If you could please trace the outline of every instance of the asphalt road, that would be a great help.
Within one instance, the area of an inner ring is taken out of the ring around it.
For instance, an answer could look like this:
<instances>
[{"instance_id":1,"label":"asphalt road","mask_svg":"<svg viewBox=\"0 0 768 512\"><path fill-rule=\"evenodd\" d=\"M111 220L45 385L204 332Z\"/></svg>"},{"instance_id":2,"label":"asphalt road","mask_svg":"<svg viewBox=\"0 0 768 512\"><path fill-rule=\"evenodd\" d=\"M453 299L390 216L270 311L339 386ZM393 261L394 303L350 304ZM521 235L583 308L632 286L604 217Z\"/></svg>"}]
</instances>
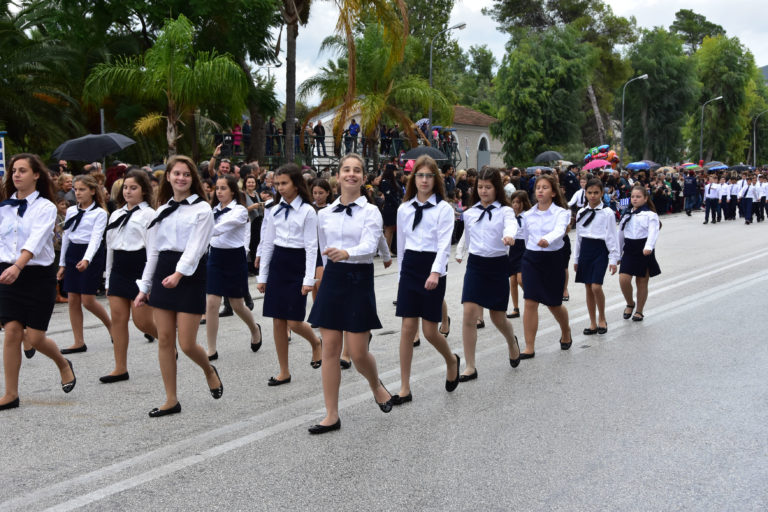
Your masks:
<instances>
[{"instance_id":1,"label":"asphalt road","mask_svg":"<svg viewBox=\"0 0 768 512\"><path fill-rule=\"evenodd\" d=\"M353 369L342 372L341 431L312 437L305 430L324 416L319 370L310 369L310 346L296 336L291 344L292 384L273 389L265 381L278 372L270 322L261 320L265 343L260 353L251 353L247 330L237 317L221 319L218 368L225 386L224 398L214 402L199 369L181 354L179 364L179 392L182 414L151 420L146 413L164 401L155 348L133 330L129 353L130 381L109 385L99 384L98 377L112 370L112 351L106 331L86 312L88 353L71 355L78 381L75 391L64 396L53 364L39 354L22 365L21 408L0 413L0 510L536 510L763 511L768 509L768 351L765 306L768 223L746 226L738 221L702 226L703 215L665 217L656 253L663 273L652 280L644 323L621 320L623 304L616 276L605 280L610 332L599 337L579 334L587 324L583 289L571 281L569 311L575 340L571 351L561 352L552 316L543 312L535 358L510 369L503 337L490 324L478 334L478 379L446 394L442 358L426 343L415 350L412 383L414 401L382 415L362 378ZM384 383L394 394L399 388L399 320L394 315L395 267L386 270L377 262L376 292L383 329L375 333L372 345ZM447 299L454 322L448 343L461 355L460 296L464 265L450 264ZM72 343L66 306L57 305L50 333L62 348ZM522 343L522 321L512 320Z\"/></svg>"}]
</instances>

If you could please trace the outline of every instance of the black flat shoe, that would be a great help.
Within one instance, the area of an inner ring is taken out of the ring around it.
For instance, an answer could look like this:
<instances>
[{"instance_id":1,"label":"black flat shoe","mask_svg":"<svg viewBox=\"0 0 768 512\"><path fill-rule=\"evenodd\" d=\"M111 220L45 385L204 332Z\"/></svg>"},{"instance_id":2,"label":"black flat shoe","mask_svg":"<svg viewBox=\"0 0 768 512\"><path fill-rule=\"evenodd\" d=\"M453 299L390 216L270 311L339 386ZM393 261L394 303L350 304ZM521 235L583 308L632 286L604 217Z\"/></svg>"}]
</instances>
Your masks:
<instances>
[{"instance_id":1,"label":"black flat shoe","mask_svg":"<svg viewBox=\"0 0 768 512\"><path fill-rule=\"evenodd\" d=\"M169 409L164 409L154 408L148 413L150 417L154 418L169 415L176 414L181 412L181 407L178 401L176 405Z\"/></svg>"},{"instance_id":2,"label":"black flat shoe","mask_svg":"<svg viewBox=\"0 0 768 512\"><path fill-rule=\"evenodd\" d=\"M420 340L421 339L417 339L413 342L413 346L415 347L419 347L421 343Z\"/></svg>"},{"instance_id":3,"label":"black flat shoe","mask_svg":"<svg viewBox=\"0 0 768 512\"><path fill-rule=\"evenodd\" d=\"M445 388L447 392L453 392L457 387L460 381L460 356L453 354L456 358L457 362L457 367L456 378L450 381L446 379Z\"/></svg>"},{"instance_id":4,"label":"black flat shoe","mask_svg":"<svg viewBox=\"0 0 768 512\"><path fill-rule=\"evenodd\" d=\"M217 388L209 388L211 395L214 399L219 399L222 397L223 393L223 382L220 378L216 367L212 365L211 366L216 374L217 378L219 378L220 384Z\"/></svg>"},{"instance_id":5,"label":"black flat shoe","mask_svg":"<svg viewBox=\"0 0 768 512\"><path fill-rule=\"evenodd\" d=\"M572 342L572 337L571 340L569 342L565 343L562 342L562 337L560 340L560 344L561 350L568 350L571 348Z\"/></svg>"},{"instance_id":6,"label":"black flat shoe","mask_svg":"<svg viewBox=\"0 0 768 512\"><path fill-rule=\"evenodd\" d=\"M519 308L514 308L513 311L514 312L505 316L509 319L514 318L518 318L520 317Z\"/></svg>"},{"instance_id":7,"label":"black flat shoe","mask_svg":"<svg viewBox=\"0 0 768 512\"><path fill-rule=\"evenodd\" d=\"M204 318L203 317L200 321L200 325L205 325L206 323L206 319Z\"/></svg>"},{"instance_id":8,"label":"black flat shoe","mask_svg":"<svg viewBox=\"0 0 768 512\"><path fill-rule=\"evenodd\" d=\"M608 331L607 323L605 327L598 326L597 331L598 334L606 334Z\"/></svg>"},{"instance_id":9,"label":"black flat shoe","mask_svg":"<svg viewBox=\"0 0 768 512\"><path fill-rule=\"evenodd\" d=\"M391 401L392 405L394 406L398 406L412 401L413 397L412 396L412 392L409 392L409 394L405 396L401 396L397 394L393 395Z\"/></svg>"},{"instance_id":10,"label":"black flat shoe","mask_svg":"<svg viewBox=\"0 0 768 512\"><path fill-rule=\"evenodd\" d=\"M106 375L99 378L100 382L105 383L112 383L129 380L129 374L130 373L126 372L118 375Z\"/></svg>"},{"instance_id":11,"label":"black flat shoe","mask_svg":"<svg viewBox=\"0 0 768 512\"><path fill-rule=\"evenodd\" d=\"M271 377L268 381L268 386L277 386L289 383L291 382L291 376L287 377L289 378L283 380L279 380L273 377Z\"/></svg>"},{"instance_id":12,"label":"black flat shoe","mask_svg":"<svg viewBox=\"0 0 768 512\"><path fill-rule=\"evenodd\" d=\"M522 353L521 351L520 358L522 360L535 358L535 352L528 354L530 353Z\"/></svg>"},{"instance_id":13,"label":"black flat shoe","mask_svg":"<svg viewBox=\"0 0 768 512\"><path fill-rule=\"evenodd\" d=\"M630 318L635 307L635 303L631 305L627 304L623 313L623 317L625 320ZM627 309L630 309L629 313L627 313Z\"/></svg>"},{"instance_id":14,"label":"black flat shoe","mask_svg":"<svg viewBox=\"0 0 768 512\"><path fill-rule=\"evenodd\" d=\"M148 334L144 334L144 336L148 343L153 343L155 340L156 339L152 336Z\"/></svg>"},{"instance_id":15,"label":"black flat shoe","mask_svg":"<svg viewBox=\"0 0 768 512\"><path fill-rule=\"evenodd\" d=\"M477 379L478 377L478 373L476 369L472 374L467 375L463 375L463 374L459 376L459 382L465 382Z\"/></svg>"},{"instance_id":16,"label":"black flat shoe","mask_svg":"<svg viewBox=\"0 0 768 512\"><path fill-rule=\"evenodd\" d=\"M73 374L73 380L67 383L62 383L62 391L65 393L70 393L74 388L76 384L77 379L74 373L73 366L70 360L66 360Z\"/></svg>"},{"instance_id":17,"label":"black flat shoe","mask_svg":"<svg viewBox=\"0 0 768 512\"><path fill-rule=\"evenodd\" d=\"M78 353L82 353L87 351L87 346L84 344L83 346L74 348L69 348L61 349L60 352L65 355L68 354Z\"/></svg>"},{"instance_id":18,"label":"black flat shoe","mask_svg":"<svg viewBox=\"0 0 768 512\"><path fill-rule=\"evenodd\" d=\"M261 348L262 344L262 333L261 329L260 324L257 323L256 325L258 329L259 333L259 338L260 342L256 343L251 342L250 345L252 352L256 352Z\"/></svg>"},{"instance_id":19,"label":"black flat shoe","mask_svg":"<svg viewBox=\"0 0 768 512\"><path fill-rule=\"evenodd\" d=\"M221 310L218 315L220 318L233 316L234 314L233 310L230 308L226 308L222 310Z\"/></svg>"},{"instance_id":20,"label":"black flat shoe","mask_svg":"<svg viewBox=\"0 0 768 512\"><path fill-rule=\"evenodd\" d=\"M637 312L632 316L632 320L636 322L640 322L643 321L644 317L645 316L641 313Z\"/></svg>"},{"instance_id":21,"label":"black flat shoe","mask_svg":"<svg viewBox=\"0 0 768 512\"><path fill-rule=\"evenodd\" d=\"M594 329L590 328L586 328L583 330L583 334L586 335L594 335L598 333L598 329L596 328Z\"/></svg>"},{"instance_id":22,"label":"black flat shoe","mask_svg":"<svg viewBox=\"0 0 768 512\"><path fill-rule=\"evenodd\" d=\"M343 359L340 359L340 365L341 369L347 369L351 368L352 364L351 361L347 361Z\"/></svg>"},{"instance_id":23,"label":"black flat shoe","mask_svg":"<svg viewBox=\"0 0 768 512\"><path fill-rule=\"evenodd\" d=\"M378 402L376 402L382 412L387 413L389 413L392 409L392 396L386 388L381 380L380 379L380 384L390 396L390 397L387 401L382 403Z\"/></svg>"},{"instance_id":24,"label":"black flat shoe","mask_svg":"<svg viewBox=\"0 0 768 512\"><path fill-rule=\"evenodd\" d=\"M25 348L24 353L24 354L27 359L31 359L36 353L36 349L32 348L33 349L26 350Z\"/></svg>"},{"instance_id":25,"label":"black flat shoe","mask_svg":"<svg viewBox=\"0 0 768 512\"><path fill-rule=\"evenodd\" d=\"M317 424L312 426L308 428L308 432L313 435L317 435L337 430L339 430L341 426L340 418L338 421L331 425L323 425Z\"/></svg>"},{"instance_id":26,"label":"black flat shoe","mask_svg":"<svg viewBox=\"0 0 768 512\"><path fill-rule=\"evenodd\" d=\"M310 362L310 366L314 369L317 369L321 367L322 361L323 360L319 360L315 361L314 360Z\"/></svg>"},{"instance_id":27,"label":"black flat shoe","mask_svg":"<svg viewBox=\"0 0 768 512\"><path fill-rule=\"evenodd\" d=\"M447 316L448 324L448 331L444 332L440 331L438 332L447 338L450 333L451 321L450 316Z\"/></svg>"},{"instance_id":28,"label":"black flat shoe","mask_svg":"<svg viewBox=\"0 0 768 512\"><path fill-rule=\"evenodd\" d=\"M563 302L568 302L570 297L568 296L563 296L562 299Z\"/></svg>"},{"instance_id":29,"label":"black flat shoe","mask_svg":"<svg viewBox=\"0 0 768 512\"><path fill-rule=\"evenodd\" d=\"M218 359L218 353L217 351L213 353L215 354L209 355L207 356L209 361L219 360Z\"/></svg>"},{"instance_id":30,"label":"black flat shoe","mask_svg":"<svg viewBox=\"0 0 768 512\"><path fill-rule=\"evenodd\" d=\"M10 402L2 405L0 405L0 410L4 410L9 409L18 408L20 403L18 396L17 398Z\"/></svg>"},{"instance_id":31,"label":"black flat shoe","mask_svg":"<svg viewBox=\"0 0 768 512\"><path fill-rule=\"evenodd\" d=\"M485 323L484 321L480 321L480 322L476 324L476 328L479 329L483 328L485 327Z\"/></svg>"},{"instance_id":32,"label":"black flat shoe","mask_svg":"<svg viewBox=\"0 0 768 512\"><path fill-rule=\"evenodd\" d=\"M509 360L511 368L515 368L519 365L521 358L521 353L519 349L519 345L517 337L518 336L514 336L515 345L516 345L518 353L518 357L515 359L510 358Z\"/></svg>"}]
</instances>

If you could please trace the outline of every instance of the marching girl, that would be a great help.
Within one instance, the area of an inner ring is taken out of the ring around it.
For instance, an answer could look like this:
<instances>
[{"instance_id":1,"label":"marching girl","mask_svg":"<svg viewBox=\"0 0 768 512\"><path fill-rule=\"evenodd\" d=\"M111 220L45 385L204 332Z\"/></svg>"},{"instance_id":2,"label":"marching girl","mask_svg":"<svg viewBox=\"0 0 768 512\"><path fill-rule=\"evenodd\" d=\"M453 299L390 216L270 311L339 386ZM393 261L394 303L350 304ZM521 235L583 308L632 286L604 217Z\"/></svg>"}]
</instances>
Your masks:
<instances>
[{"instance_id":1,"label":"marching girl","mask_svg":"<svg viewBox=\"0 0 768 512\"><path fill-rule=\"evenodd\" d=\"M560 345L562 350L568 350L571 346L572 340L567 309L562 305L564 285L566 281L563 252L564 242L570 220L570 213L564 200L556 179L550 175L542 175L536 180L535 189L537 204L523 215L523 225L526 232L526 250L522 259L521 266L525 304L523 320L526 348L521 354L521 359L529 359L535 357L535 341L539 320L538 313L539 303L547 306L560 326L561 332Z\"/></svg>"},{"instance_id":2,"label":"marching girl","mask_svg":"<svg viewBox=\"0 0 768 512\"><path fill-rule=\"evenodd\" d=\"M167 399L161 407L152 409L149 417L158 417L182 412L177 396L176 332L181 350L204 371L210 393L215 400L223 395L223 385L216 369L209 362L204 348L195 342L201 316L205 311L206 264L205 257L214 226L213 215L209 204L205 200L201 181L195 164L189 157L177 155L170 158L158 191L158 208L156 218L150 223L147 247L147 262L138 285L139 292L134 302L136 307L148 304L154 308L154 318L158 333L158 357Z\"/></svg>"},{"instance_id":3,"label":"marching girl","mask_svg":"<svg viewBox=\"0 0 768 512\"><path fill-rule=\"evenodd\" d=\"M219 359L216 346L219 321L218 311L223 297L228 297L232 309L243 321L251 332L250 342L251 350L256 353L262 345L261 326L254 321L252 313L245 304L244 299L247 283L248 266L245 245L249 243L250 227L248 212L242 203L243 197L238 186L237 178L232 174L219 177L216 183L215 192L217 200L213 210L214 226L207 265L206 300L208 359L213 360Z\"/></svg>"},{"instance_id":4,"label":"marching girl","mask_svg":"<svg viewBox=\"0 0 768 512\"><path fill-rule=\"evenodd\" d=\"M147 259L146 248L148 226L155 217L155 211L150 205L152 201L152 189L147 173L141 170L132 170L127 173L122 186L122 193L118 198L119 208L111 215L106 234L107 247L106 266L107 293L110 306L115 364L114 370L110 374L100 377L101 383L111 383L128 380L127 355L129 340L128 321L131 316L137 328L148 336L147 340L157 338L157 330L154 323L152 307L136 308L132 303L139 291L136 282L141 276Z\"/></svg>"},{"instance_id":5,"label":"marching girl","mask_svg":"<svg viewBox=\"0 0 768 512\"><path fill-rule=\"evenodd\" d=\"M391 396L379 379L376 362L368 349L370 330L382 328L376 310L373 273L373 260L382 232L383 221L380 211L360 193L364 182L364 163L360 155L349 153L341 159L339 173L340 196L327 208L320 211L318 217L318 234L322 251L326 264L324 278L309 317L310 322L319 326L323 337L323 353L322 378L326 415L320 423L309 428L310 434L320 434L339 429L341 425L338 408L341 368L336 362L340 358L344 335L355 367L368 382L379 408L387 414L392 408Z\"/></svg>"},{"instance_id":6,"label":"marching girl","mask_svg":"<svg viewBox=\"0 0 768 512\"><path fill-rule=\"evenodd\" d=\"M277 386L291 382L288 353L288 329L305 338L312 345L313 355L310 364L312 368L320 368L322 361L321 342L305 320L307 295L313 289L318 247L317 236L317 216L305 181L298 166L291 163L277 169L273 182L278 192L274 199L275 204L265 216L263 233L260 248L260 272L258 278L258 290L265 294L263 306L263 316L273 318L273 331L280 370L278 375L269 379L268 386Z\"/></svg>"},{"instance_id":7,"label":"marching girl","mask_svg":"<svg viewBox=\"0 0 768 512\"><path fill-rule=\"evenodd\" d=\"M462 383L478 377L475 361L475 353L477 338L477 319L481 317L483 308L488 309L491 320L507 341L509 352L509 362L513 368L518 366L520 359L520 350L512 325L505 317L510 295L508 285L509 273L508 246L513 245L518 226L513 208L509 208L498 168L485 168L479 172L473 188L472 200L477 202L464 212L466 245L456 255L458 263L462 261L467 245L469 250L462 294L463 312L463 342L466 366L459 379Z\"/></svg>"},{"instance_id":8,"label":"marching girl","mask_svg":"<svg viewBox=\"0 0 768 512\"><path fill-rule=\"evenodd\" d=\"M53 234L57 211L53 202L55 195L48 171L37 155L20 154L13 157L10 163L10 171L5 174L2 196L8 198L0 203L0 323L4 331L3 359L5 392L0 399L0 410L19 407L19 379L22 341L54 361L60 372L63 392L68 393L74 389L76 381L71 362L64 358L55 343L45 336L55 303L56 293L56 279L54 263Z\"/></svg>"},{"instance_id":9,"label":"marching girl","mask_svg":"<svg viewBox=\"0 0 768 512\"><path fill-rule=\"evenodd\" d=\"M80 175L75 178L73 188L78 204L68 208L63 227L63 232L61 253L64 259L60 264L57 278L63 281L62 288L68 295L68 308L75 344L62 350L63 355L87 351L83 331L83 306L95 315L111 333L111 321L106 310L95 298L105 267L106 251L102 241L108 217L101 186L91 175Z\"/></svg>"},{"instance_id":10,"label":"marching girl","mask_svg":"<svg viewBox=\"0 0 768 512\"><path fill-rule=\"evenodd\" d=\"M454 209L445 199L444 181L438 170L435 160L428 156L422 156L416 160L413 171L408 179L404 200L397 213L397 246L399 279L396 315L402 318L400 346L401 387L400 392L392 397L392 405L398 405L411 401L410 378L414 344L413 340L418 331L418 320L422 319L422 330L426 338L445 359L447 371L445 387L448 392L454 391L459 383L460 357L452 352L443 334L438 331L438 323L442 321L448 259L450 255L451 239L454 226Z\"/></svg>"},{"instance_id":11,"label":"marching girl","mask_svg":"<svg viewBox=\"0 0 768 512\"><path fill-rule=\"evenodd\" d=\"M532 207L527 192L521 190L512 193L510 200L511 206L514 211L518 227L515 237L515 243L510 247L508 256L510 268L510 289L513 305L513 313L507 314L507 318L520 318L518 286L522 288L521 261L526 248L525 241L525 232L522 221L524 213Z\"/></svg>"},{"instance_id":12,"label":"marching girl","mask_svg":"<svg viewBox=\"0 0 768 512\"><path fill-rule=\"evenodd\" d=\"M317 211L319 211L327 207L329 203L333 199L330 185L327 180L321 178L317 178L312 181L311 190L314 205ZM322 278L324 268L322 258L319 249L316 262L315 277L315 283L312 292L313 301L317 295Z\"/></svg>"},{"instance_id":13,"label":"marching girl","mask_svg":"<svg viewBox=\"0 0 768 512\"><path fill-rule=\"evenodd\" d=\"M630 200L632 208L625 213L619 224L618 240L622 252L619 273L619 283L627 305L623 313L623 319L629 319L631 315L633 321L640 321L644 320L643 309L647 299L649 278L659 275L661 271L655 257L655 247L660 228L660 222L654 206L645 187L636 185L631 190ZM633 301L632 277L635 277L637 289L637 301Z\"/></svg>"},{"instance_id":14,"label":"marching girl","mask_svg":"<svg viewBox=\"0 0 768 512\"><path fill-rule=\"evenodd\" d=\"M619 247L614 214L610 208L605 207L602 199L603 191L602 181L592 178L587 184L585 190L588 204L578 212L576 219L577 234L574 246L574 269L576 283L585 283L587 307L591 325L582 332L586 335L603 334L607 333L607 321L605 315L605 296L602 289L606 269L610 269L611 275L616 274L619 255Z\"/></svg>"}]
</instances>

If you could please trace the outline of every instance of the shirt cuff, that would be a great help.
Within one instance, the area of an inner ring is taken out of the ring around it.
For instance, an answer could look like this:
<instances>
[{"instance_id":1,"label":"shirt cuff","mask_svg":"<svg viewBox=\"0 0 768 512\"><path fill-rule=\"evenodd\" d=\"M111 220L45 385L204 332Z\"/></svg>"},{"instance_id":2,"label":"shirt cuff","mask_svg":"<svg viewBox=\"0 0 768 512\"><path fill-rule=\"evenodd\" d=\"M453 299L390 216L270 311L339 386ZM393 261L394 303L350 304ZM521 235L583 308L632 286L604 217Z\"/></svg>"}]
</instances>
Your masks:
<instances>
[{"instance_id":1,"label":"shirt cuff","mask_svg":"<svg viewBox=\"0 0 768 512\"><path fill-rule=\"evenodd\" d=\"M314 286L316 281L314 278L304 278L303 281L303 286Z\"/></svg>"}]
</instances>

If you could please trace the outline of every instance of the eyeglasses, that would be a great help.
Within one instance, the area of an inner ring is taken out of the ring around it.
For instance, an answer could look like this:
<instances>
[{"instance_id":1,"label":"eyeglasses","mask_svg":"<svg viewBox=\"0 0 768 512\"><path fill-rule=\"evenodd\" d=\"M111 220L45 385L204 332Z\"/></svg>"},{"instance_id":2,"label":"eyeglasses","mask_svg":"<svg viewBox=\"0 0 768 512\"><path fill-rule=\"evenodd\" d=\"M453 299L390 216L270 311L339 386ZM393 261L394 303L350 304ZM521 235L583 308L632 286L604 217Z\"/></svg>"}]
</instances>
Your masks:
<instances>
[{"instance_id":1,"label":"eyeglasses","mask_svg":"<svg viewBox=\"0 0 768 512\"><path fill-rule=\"evenodd\" d=\"M436 176L432 173L417 173L414 175L416 179L422 178L420 179L432 179Z\"/></svg>"}]
</instances>

